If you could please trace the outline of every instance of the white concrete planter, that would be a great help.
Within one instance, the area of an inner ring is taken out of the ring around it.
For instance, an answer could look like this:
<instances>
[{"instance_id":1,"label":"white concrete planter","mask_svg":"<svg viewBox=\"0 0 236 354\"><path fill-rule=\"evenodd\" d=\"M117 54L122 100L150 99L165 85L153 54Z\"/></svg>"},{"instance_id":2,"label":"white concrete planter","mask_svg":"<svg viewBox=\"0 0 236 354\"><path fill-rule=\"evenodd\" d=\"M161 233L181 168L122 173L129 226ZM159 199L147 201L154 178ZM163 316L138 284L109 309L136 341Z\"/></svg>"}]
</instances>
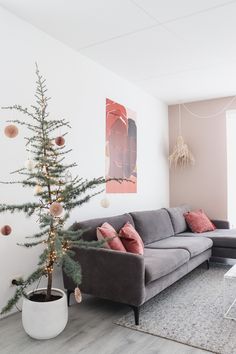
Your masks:
<instances>
[{"instance_id":1,"label":"white concrete planter","mask_svg":"<svg viewBox=\"0 0 236 354\"><path fill-rule=\"evenodd\" d=\"M67 304L66 295L61 289L52 288L52 294L62 296L60 299L54 301L46 302L38 302L32 301L26 298L23 299L22 314L22 322L25 332L31 337L37 339L48 339L53 338L60 334L64 329L67 323L68 319L68 309ZM37 293L47 290L44 288L40 288L34 292ZM31 290L27 295L29 296L32 292Z\"/></svg>"}]
</instances>

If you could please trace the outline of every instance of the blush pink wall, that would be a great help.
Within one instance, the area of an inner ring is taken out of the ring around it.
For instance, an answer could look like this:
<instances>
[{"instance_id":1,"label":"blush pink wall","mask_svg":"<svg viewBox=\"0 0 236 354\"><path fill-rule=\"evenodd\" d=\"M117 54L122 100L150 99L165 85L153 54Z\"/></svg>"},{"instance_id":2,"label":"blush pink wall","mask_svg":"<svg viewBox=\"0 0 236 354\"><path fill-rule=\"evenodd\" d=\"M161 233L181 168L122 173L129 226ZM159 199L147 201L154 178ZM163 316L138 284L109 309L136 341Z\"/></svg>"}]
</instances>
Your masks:
<instances>
[{"instance_id":1,"label":"blush pink wall","mask_svg":"<svg viewBox=\"0 0 236 354\"><path fill-rule=\"evenodd\" d=\"M213 118L198 118L189 113L181 104L182 126L182 134L186 142L189 146L196 159L195 165L182 170L179 168L170 170L170 206L176 206L184 203L188 203L194 208L203 208L211 218L227 219L227 167L226 134L226 111L219 115ZM188 103L184 104L193 112L203 116L212 115L222 110L233 97L224 98ZM169 145L170 151L172 151L178 134L178 105L169 106ZM230 109L236 109L236 102L227 108Z\"/></svg>"}]
</instances>

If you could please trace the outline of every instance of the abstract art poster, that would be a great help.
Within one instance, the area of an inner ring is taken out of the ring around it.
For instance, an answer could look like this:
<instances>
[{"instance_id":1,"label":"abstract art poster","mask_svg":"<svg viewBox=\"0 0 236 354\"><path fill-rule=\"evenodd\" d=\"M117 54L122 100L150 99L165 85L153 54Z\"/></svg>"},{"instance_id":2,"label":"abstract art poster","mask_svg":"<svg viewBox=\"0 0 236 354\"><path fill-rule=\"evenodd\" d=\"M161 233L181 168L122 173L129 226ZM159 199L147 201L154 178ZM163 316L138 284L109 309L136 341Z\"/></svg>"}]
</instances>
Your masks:
<instances>
[{"instance_id":1,"label":"abstract art poster","mask_svg":"<svg viewBox=\"0 0 236 354\"><path fill-rule=\"evenodd\" d=\"M106 183L106 193L137 193L137 137L136 114L137 113L124 106L109 99L106 99L106 178L112 178L127 179L130 181L122 181L120 184L115 181L110 181Z\"/></svg>"}]
</instances>

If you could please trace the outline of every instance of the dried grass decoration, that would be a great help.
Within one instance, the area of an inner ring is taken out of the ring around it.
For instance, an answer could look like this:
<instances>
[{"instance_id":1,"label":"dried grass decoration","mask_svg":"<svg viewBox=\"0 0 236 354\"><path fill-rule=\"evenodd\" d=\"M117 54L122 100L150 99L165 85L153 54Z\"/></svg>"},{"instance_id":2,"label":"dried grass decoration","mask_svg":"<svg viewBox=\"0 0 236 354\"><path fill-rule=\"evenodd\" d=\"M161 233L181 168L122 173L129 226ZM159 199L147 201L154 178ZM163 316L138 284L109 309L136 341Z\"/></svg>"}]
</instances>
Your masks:
<instances>
[{"instance_id":1,"label":"dried grass decoration","mask_svg":"<svg viewBox=\"0 0 236 354\"><path fill-rule=\"evenodd\" d=\"M172 153L169 157L169 159L170 167L174 166L174 168L179 167L183 168L188 166L189 165L194 165L195 161L194 157L188 146L184 141L183 137L181 134L181 113L180 104L179 107L179 136L178 134L177 140Z\"/></svg>"},{"instance_id":2,"label":"dried grass decoration","mask_svg":"<svg viewBox=\"0 0 236 354\"><path fill-rule=\"evenodd\" d=\"M177 141L175 145L172 153L169 157L170 167L174 166L175 168L179 166L180 167L185 167L189 165L194 165L195 161L194 157L190 150L189 149L188 145L185 143L183 138L180 134L177 138Z\"/></svg>"}]
</instances>

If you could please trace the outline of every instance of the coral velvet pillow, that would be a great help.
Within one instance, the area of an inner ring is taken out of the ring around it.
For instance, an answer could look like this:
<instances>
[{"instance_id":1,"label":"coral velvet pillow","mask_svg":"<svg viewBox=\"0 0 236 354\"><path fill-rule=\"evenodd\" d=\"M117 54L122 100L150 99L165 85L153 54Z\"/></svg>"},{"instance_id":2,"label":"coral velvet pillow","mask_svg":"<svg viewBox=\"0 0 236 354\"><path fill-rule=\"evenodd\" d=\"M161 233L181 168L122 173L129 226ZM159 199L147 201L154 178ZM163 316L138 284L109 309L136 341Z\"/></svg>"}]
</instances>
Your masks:
<instances>
[{"instance_id":1,"label":"coral velvet pillow","mask_svg":"<svg viewBox=\"0 0 236 354\"><path fill-rule=\"evenodd\" d=\"M100 240L106 240L108 241L104 243L104 247L109 249L126 252L126 250L118 235L116 231L109 223L105 222L106 223L103 223L101 227L97 227L97 239Z\"/></svg>"},{"instance_id":2,"label":"coral velvet pillow","mask_svg":"<svg viewBox=\"0 0 236 354\"><path fill-rule=\"evenodd\" d=\"M185 219L188 225L192 232L196 233L200 233L208 231L213 231L216 229L215 225L214 225L203 211L201 208L200 210L188 212L184 214Z\"/></svg>"},{"instance_id":3,"label":"coral velvet pillow","mask_svg":"<svg viewBox=\"0 0 236 354\"><path fill-rule=\"evenodd\" d=\"M121 240L126 250L129 252L142 255L144 254L144 245L142 240L140 236L133 226L133 225L128 222L120 229L119 233Z\"/></svg>"}]
</instances>

